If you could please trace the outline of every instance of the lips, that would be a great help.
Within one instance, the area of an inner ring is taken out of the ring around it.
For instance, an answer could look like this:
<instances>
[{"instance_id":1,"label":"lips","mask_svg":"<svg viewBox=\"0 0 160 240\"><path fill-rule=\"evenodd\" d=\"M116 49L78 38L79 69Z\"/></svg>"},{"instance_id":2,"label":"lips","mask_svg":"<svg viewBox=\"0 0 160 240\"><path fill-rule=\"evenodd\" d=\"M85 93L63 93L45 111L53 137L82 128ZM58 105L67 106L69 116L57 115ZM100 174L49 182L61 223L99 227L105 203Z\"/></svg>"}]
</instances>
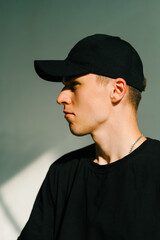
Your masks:
<instances>
[{"instance_id":1,"label":"lips","mask_svg":"<svg viewBox=\"0 0 160 240\"><path fill-rule=\"evenodd\" d=\"M72 112L66 111L65 110L63 111L65 115L65 118L67 118L71 116L76 115Z\"/></svg>"}]
</instances>

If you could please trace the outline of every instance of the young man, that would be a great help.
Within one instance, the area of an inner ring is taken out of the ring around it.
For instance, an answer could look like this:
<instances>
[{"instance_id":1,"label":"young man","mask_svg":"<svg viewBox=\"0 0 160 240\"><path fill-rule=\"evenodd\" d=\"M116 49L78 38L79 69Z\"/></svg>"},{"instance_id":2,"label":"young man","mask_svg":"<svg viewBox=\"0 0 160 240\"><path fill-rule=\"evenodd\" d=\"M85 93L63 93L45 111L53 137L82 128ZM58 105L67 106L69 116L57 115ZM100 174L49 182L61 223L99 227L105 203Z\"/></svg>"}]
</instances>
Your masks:
<instances>
[{"instance_id":1,"label":"young man","mask_svg":"<svg viewBox=\"0 0 160 240\"><path fill-rule=\"evenodd\" d=\"M39 76L46 80L64 82L64 87L57 99L58 103L64 106L64 113L72 133L78 136L90 134L94 140L94 144L67 154L63 156L52 164L38 194L30 217L20 236L19 240L97 240L143 240L160 239L160 141L144 137L137 126L137 109L141 97L141 93L145 88L145 82L142 63L138 54L130 44L119 38L101 34L97 34L84 38L73 47L65 61L35 61L35 69Z\"/></svg>"}]
</instances>

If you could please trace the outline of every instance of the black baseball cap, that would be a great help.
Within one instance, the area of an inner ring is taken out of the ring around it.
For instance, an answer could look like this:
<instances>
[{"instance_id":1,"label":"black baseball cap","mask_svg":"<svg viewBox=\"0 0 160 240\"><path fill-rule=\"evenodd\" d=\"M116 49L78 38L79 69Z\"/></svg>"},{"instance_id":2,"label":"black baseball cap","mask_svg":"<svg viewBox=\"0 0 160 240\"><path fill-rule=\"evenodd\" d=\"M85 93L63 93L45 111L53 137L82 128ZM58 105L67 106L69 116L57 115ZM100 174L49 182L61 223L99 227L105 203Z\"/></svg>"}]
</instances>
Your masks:
<instances>
[{"instance_id":1,"label":"black baseball cap","mask_svg":"<svg viewBox=\"0 0 160 240\"><path fill-rule=\"evenodd\" d=\"M105 76L112 78L116 78L120 77L124 79L128 85L134 87L140 91L144 90L143 82L144 78L143 69L143 65L139 55L135 49L127 42L118 37L108 35L104 34L95 34L82 39L72 48L65 60L35 60L34 63L35 69L37 73L42 79L54 82L61 82L64 76L65 77L83 75L90 73Z\"/></svg>"}]
</instances>

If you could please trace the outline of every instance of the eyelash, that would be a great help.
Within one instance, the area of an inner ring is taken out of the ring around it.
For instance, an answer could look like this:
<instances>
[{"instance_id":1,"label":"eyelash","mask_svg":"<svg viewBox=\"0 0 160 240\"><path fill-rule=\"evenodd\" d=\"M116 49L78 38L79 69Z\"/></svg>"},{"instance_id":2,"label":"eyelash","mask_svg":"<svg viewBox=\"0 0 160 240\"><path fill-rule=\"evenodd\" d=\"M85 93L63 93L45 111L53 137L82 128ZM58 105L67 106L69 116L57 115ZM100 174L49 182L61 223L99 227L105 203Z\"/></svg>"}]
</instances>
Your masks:
<instances>
[{"instance_id":1,"label":"eyelash","mask_svg":"<svg viewBox=\"0 0 160 240\"><path fill-rule=\"evenodd\" d=\"M71 84L71 85L70 89L73 91L75 91L76 87L78 84L79 83L75 83Z\"/></svg>"},{"instance_id":2,"label":"eyelash","mask_svg":"<svg viewBox=\"0 0 160 240\"><path fill-rule=\"evenodd\" d=\"M67 85L67 83L65 87L65 88L70 89L73 91L75 90L76 85L80 84L77 82L73 82Z\"/></svg>"}]
</instances>

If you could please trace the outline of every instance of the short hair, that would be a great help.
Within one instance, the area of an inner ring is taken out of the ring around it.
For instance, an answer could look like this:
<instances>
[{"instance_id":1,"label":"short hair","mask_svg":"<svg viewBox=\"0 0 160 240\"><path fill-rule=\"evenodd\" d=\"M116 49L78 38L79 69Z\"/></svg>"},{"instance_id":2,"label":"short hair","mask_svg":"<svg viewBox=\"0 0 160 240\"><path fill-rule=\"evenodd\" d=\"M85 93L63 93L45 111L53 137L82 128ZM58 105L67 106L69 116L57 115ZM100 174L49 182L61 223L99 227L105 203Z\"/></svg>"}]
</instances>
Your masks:
<instances>
[{"instance_id":1,"label":"short hair","mask_svg":"<svg viewBox=\"0 0 160 240\"><path fill-rule=\"evenodd\" d=\"M128 86L128 91L129 89L128 93L128 97L129 101L136 111L138 110L138 107L142 97L142 92L141 92L137 89L131 86ZM144 78L143 83L143 87L145 91L146 85L146 78Z\"/></svg>"},{"instance_id":2,"label":"short hair","mask_svg":"<svg viewBox=\"0 0 160 240\"><path fill-rule=\"evenodd\" d=\"M142 97L142 95L141 91L131 86L127 85L128 87L128 99L129 101L136 111L138 110L138 107ZM97 81L103 84L107 84L110 78L103 76L97 75ZM146 78L144 78L143 83L143 87L145 91L146 85Z\"/></svg>"}]
</instances>

